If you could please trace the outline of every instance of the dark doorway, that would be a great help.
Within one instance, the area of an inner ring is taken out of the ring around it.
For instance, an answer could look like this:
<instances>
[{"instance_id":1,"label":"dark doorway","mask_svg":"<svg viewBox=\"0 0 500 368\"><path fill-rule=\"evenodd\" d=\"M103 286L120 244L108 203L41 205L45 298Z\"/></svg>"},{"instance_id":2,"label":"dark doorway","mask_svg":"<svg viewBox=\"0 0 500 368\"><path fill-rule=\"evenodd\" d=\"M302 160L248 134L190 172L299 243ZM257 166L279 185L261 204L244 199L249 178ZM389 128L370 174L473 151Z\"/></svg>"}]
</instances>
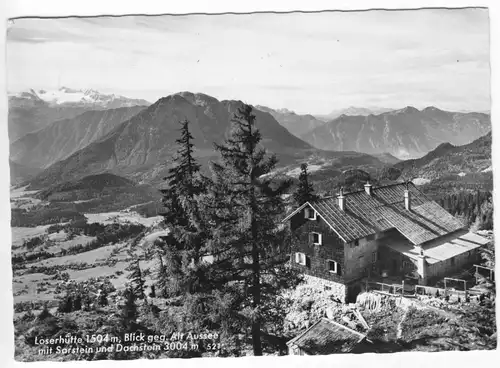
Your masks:
<instances>
[{"instance_id":1,"label":"dark doorway","mask_svg":"<svg viewBox=\"0 0 500 368\"><path fill-rule=\"evenodd\" d=\"M394 258L392 261L392 268L393 274L396 274L398 269L397 265L398 265L396 260Z\"/></svg>"},{"instance_id":2,"label":"dark doorway","mask_svg":"<svg viewBox=\"0 0 500 368\"><path fill-rule=\"evenodd\" d=\"M347 303L355 303L356 301L357 296L360 294L361 290L361 288L359 284L357 284L348 287Z\"/></svg>"}]
</instances>

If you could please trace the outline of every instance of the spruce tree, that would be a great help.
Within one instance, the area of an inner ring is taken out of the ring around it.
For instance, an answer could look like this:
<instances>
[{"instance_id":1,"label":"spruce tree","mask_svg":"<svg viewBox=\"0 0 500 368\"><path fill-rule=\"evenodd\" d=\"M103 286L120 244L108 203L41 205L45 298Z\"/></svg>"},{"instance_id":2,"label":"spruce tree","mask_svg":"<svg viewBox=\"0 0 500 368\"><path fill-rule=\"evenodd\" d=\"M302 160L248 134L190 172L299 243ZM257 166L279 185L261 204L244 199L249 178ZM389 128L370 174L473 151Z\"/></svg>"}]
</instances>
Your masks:
<instances>
[{"instance_id":1,"label":"spruce tree","mask_svg":"<svg viewBox=\"0 0 500 368\"><path fill-rule=\"evenodd\" d=\"M156 274L156 290L157 290L156 294L160 297L167 297L168 295L169 284L168 275L163 259L165 254L165 249L164 242L158 239L153 243L154 247L153 251L158 261L157 269Z\"/></svg>"},{"instance_id":2,"label":"spruce tree","mask_svg":"<svg viewBox=\"0 0 500 368\"><path fill-rule=\"evenodd\" d=\"M146 300L145 292L144 291L145 285L145 281L142 274L140 267L139 259L138 259L131 263L127 270L131 272L128 276L128 281L129 279L131 289L137 299Z\"/></svg>"},{"instance_id":3,"label":"spruce tree","mask_svg":"<svg viewBox=\"0 0 500 368\"><path fill-rule=\"evenodd\" d=\"M214 313L224 314L221 329L234 328L233 326L250 327L254 356L262 355L261 332L265 325L265 318L281 290L299 280L292 275L292 270L284 266L288 259L287 255L286 228L278 226L277 218L283 214L284 206L282 196L290 186L290 181L275 182L272 176L264 175L270 173L278 163L275 155L267 155L265 150L259 147L261 135L255 124L255 118L251 106L243 105L235 114L232 121L233 128L224 144L214 144L221 157L219 163L212 163L214 179L211 202L212 206L211 217L212 233L210 239L214 261L211 270L210 279L218 289Z\"/></svg>"},{"instance_id":4,"label":"spruce tree","mask_svg":"<svg viewBox=\"0 0 500 368\"><path fill-rule=\"evenodd\" d=\"M299 182L295 191L293 194L293 198L297 207L309 201L315 201L318 197L314 194L314 190L312 184L309 180L309 174L307 170L308 164L304 163L300 166L301 172L298 178Z\"/></svg>"},{"instance_id":5,"label":"spruce tree","mask_svg":"<svg viewBox=\"0 0 500 368\"><path fill-rule=\"evenodd\" d=\"M166 245L164 249L165 262L164 268L167 273L168 284L166 288L169 294L177 295L202 289L201 285L204 281L202 260L205 253L203 249L207 232L201 216L198 203L199 197L206 192L207 179L200 173L200 166L194 156L194 150L193 137L189 130L189 122L187 119L181 122L180 136L176 141L178 148L177 153L174 157L173 167L169 169L168 174L165 178L168 187L163 191L164 198L163 202L166 208L165 219L165 225L169 228L170 232L166 239Z\"/></svg>"},{"instance_id":6,"label":"spruce tree","mask_svg":"<svg viewBox=\"0 0 500 368\"><path fill-rule=\"evenodd\" d=\"M123 293L124 303L121 307L120 315L121 319L122 326L126 331L130 330L132 323L135 323L138 316L138 313L136 303L136 295L133 289L134 288L129 285L128 284Z\"/></svg>"}]
</instances>

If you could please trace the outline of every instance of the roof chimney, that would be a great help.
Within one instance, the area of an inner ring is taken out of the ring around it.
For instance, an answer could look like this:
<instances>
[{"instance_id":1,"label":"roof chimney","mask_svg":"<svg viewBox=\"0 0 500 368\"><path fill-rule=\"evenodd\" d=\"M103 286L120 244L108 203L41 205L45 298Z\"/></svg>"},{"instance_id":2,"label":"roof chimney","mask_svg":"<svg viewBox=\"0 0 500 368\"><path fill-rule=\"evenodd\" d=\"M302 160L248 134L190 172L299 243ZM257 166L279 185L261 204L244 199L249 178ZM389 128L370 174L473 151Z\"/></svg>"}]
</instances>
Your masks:
<instances>
[{"instance_id":1,"label":"roof chimney","mask_svg":"<svg viewBox=\"0 0 500 368\"><path fill-rule=\"evenodd\" d=\"M337 197L338 201L339 208L343 211L345 210L345 198L343 194L343 187L340 187L339 193Z\"/></svg>"},{"instance_id":2,"label":"roof chimney","mask_svg":"<svg viewBox=\"0 0 500 368\"><path fill-rule=\"evenodd\" d=\"M408 189L405 189L404 193L404 197L405 205L406 210L410 211L411 209L411 198L410 193Z\"/></svg>"},{"instance_id":3,"label":"roof chimney","mask_svg":"<svg viewBox=\"0 0 500 368\"><path fill-rule=\"evenodd\" d=\"M369 181L366 181L368 182L364 185L365 191L368 195L371 195L372 193L372 183L371 185Z\"/></svg>"}]
</instances>

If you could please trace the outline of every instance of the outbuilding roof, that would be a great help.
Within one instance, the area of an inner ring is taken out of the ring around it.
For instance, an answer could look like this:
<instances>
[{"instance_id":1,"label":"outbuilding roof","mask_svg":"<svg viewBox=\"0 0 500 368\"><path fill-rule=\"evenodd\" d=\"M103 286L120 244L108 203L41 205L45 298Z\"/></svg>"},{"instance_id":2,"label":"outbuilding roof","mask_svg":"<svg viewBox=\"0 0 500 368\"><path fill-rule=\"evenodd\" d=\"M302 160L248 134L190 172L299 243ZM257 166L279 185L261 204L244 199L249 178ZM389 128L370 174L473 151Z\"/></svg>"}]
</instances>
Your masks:
<instances>
[{"instance_id":1,"label":"outbuilding roof","mask_svg":"<svg viewBox=\"0 0 500 368\"><path fill-rule=\"evenodd\" d=\"M478 248L487 244L490 240L474 233L465 230L461 230L439 238L425 244L421 245L425 259L428 264L433 264L450 259ZM412 259L418 259L420 252L416 247L408 242L394 241L387 241L384 245L398 252L403 254Z\"/></svg>"},{"instance_id":2,"label":"outbuilding roof","mask_svg":"<svg viewBox=\"0 0 500 368\"><path fill-rule=\"evenodd\" d=\"M308 329L287 343L287 345L291 347L295 346L301 349L308 354L313 355L324 355L340 353L348 353L353 351L360 342L364 341L366 336L345 326L328 319L324 318L314 324Z\"/></svg>"}]
</instances>

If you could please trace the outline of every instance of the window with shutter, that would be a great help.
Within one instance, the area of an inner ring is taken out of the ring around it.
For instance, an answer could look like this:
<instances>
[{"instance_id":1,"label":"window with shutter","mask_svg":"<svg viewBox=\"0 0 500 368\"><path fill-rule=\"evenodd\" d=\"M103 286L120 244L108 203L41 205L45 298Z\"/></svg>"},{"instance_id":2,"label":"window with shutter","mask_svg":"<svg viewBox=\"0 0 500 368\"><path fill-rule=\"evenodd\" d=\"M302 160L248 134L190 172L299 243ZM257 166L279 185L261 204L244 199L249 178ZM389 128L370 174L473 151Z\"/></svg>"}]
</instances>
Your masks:
<instances>
[{"instance_id":1,"label":"window with shutter","mask_svg":"<svg viewBox=\"0 0 500 368\"><path fill-rule=\"evenodd\" d=\"M306 219L315 220L316 218L316 213L312 208L306 207L304 210L304 216Z\"/></svg>"},{"instance_id":2,"label":"window with shutter","mask_svg":"<svg viewBox=\"0 0 500 368\"><path fill-rule=\"evenodd\" d=\"M377 260L377 252L372 252L372 263L375 263Z\"/></svg>"},{"instance_id":3,"label":"window with shutter","mask_svg":"<svg viewBox=\"0 0 500 368\"><path fill-rule=\"evenodd\" d=\"M330 273L337 273L337 269L338 265L337 262L336 262L332 260L328 260L327 262L328 266L328 269Z\"/></svg>"},{"instance_id":4,"label":"window with shutter","mask_svg":"<svg viewBox=\"0 0 500 368\"><path fill-rule=\"evenodd\" d=\"M312 233L310 233L309 239L311 240L309 241L316 245L321 245L322 243L322 235L318 233L314 232Z\"/></svg>"},{"instance_id":5,"label":"window with shutter","mask_svg":"<svg viewBox=\"0 0 500 368\"><path fill-rule=\"evenodd\" d=\"M295 260L297 264L306 265L306 257L304 253L297 252L296 254L295 252Z\"/></svg>"}]
</instances>

